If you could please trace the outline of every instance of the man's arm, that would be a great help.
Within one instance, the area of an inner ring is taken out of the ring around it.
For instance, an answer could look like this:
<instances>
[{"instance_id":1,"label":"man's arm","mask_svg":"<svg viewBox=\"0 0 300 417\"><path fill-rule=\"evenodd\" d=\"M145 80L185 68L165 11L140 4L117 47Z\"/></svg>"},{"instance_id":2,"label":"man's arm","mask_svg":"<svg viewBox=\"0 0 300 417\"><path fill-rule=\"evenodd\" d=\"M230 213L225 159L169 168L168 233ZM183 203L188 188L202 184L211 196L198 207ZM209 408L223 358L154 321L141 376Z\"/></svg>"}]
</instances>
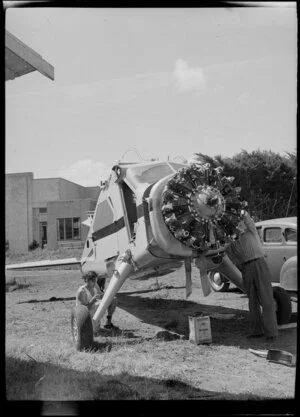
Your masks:
<instances>
[{"instance_id":1,"label":"man's arm","mask_svg":"<svg viewBox=\"0 0 300 417\"><path fill-rule=\"evenodd\" d=\"M99 299L99 295L98 293L92 297L90 301L87 301L87 298L84 289L83 290L82 288L78 290L76 296L76 303L79 304L83 305L89 308Z\"/></svg>"},{"instance_id":2,"label":"man's arm","mask_svg":"<svg viewBox=\"0 0 300 417\"><path fill-rule=\"evenodd\" d=\"M253 220L247 211L244 211L242 218L247 229L253 233L256 234L257 231L256 230L255 224Z\"/></svg>"},{"instance_id":3,"label":"man's arm","mask_svg":"<svg viewBox=\"0 0 300 417\"><path fill-rule=\"evenodd\" d=\"M80 304L83 305L88 306L88 305L85 292L84 291L82 288L80 288L77 290L76 297L76 304Z\"/></svg>"}]
</instances>

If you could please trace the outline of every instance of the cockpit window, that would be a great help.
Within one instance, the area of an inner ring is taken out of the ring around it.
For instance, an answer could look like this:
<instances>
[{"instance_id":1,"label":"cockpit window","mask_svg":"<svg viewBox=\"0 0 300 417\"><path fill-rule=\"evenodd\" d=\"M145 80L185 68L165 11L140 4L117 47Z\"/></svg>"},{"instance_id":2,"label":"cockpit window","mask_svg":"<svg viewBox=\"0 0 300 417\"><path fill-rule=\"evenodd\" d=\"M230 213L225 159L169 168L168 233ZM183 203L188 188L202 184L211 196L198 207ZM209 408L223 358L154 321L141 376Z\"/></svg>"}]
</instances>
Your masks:
<instances>
[{"instance_id":1,"label":"cockpit window","mask_svg":"<svg viewBox=\"0 0 300 417\"><path fill-rule=\"evenodd\" d=\"M95 219L93 227L94 232L107 226L113 223L114 217L114 215L112 209L109 204L106 200L105 200L98 204L95 215Z\"/></svg>"},{"instance_id":2,"label":"cockpit window","mask_svg":"<svg viewBox=\"0 0 300 417\"><path fill-rule=\"evenodd\" d=\"M129 238L129 242L130 242L134 241L135 237L136 230L137 224L136 224L138 219L137 216L136 197L132 190L130 188L125 182L121 182L120 185L120 189L122 194L122 198L124 205L124 213L125 221L128 232Z\"/></svg>"}]
</instances>

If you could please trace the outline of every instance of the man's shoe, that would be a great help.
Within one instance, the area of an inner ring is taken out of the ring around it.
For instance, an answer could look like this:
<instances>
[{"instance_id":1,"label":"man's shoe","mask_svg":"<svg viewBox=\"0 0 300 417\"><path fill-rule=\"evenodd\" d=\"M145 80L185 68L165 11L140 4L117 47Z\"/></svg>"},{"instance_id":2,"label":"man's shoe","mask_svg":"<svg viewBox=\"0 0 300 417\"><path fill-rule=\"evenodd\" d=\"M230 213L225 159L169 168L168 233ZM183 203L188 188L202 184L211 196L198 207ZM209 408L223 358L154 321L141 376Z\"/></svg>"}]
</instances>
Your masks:
<instances>
[{"instance_id":1,"label":"man's shoe","mask_svg":"<svg viewBox=\"0 0 300 417\"><path fill-rule=\"evenodd\" d=\"M118 327L113 325L112 323L107 323L109 324L104 325L104 328L111 330L119 330L119 329Z\"/></svg>"},{"instance_id":2,"label":"man's shoe","mask_svg":"<svg viewBox=\"0 0 300 417\"><path fill-rule=\"evenodd\" d=\"M255 334L250 334L246 336L248 339L257 338L263 337L265 335L262 333L259 333Z\"/></svg>"}]
</instances>

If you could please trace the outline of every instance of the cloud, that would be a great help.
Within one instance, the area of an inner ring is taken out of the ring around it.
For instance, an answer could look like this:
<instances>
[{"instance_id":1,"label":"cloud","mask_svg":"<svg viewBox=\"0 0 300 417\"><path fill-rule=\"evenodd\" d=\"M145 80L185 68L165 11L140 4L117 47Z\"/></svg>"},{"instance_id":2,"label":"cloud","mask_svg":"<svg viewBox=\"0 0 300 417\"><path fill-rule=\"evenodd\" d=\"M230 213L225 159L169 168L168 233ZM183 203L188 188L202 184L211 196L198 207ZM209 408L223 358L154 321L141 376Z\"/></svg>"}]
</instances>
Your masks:
<instances>
[{"instance_id":1,"label":"cloud","mask_svg":"<svg viewBox=\"0 0 300 417\"><path fill-rule=\"evenodd\" d=\"M83 186L98 186L101 180L104 180L108 178L111 168L104 164L100 162L94 162L90 160L80 160L68 167L63 167L58 170L57 176L76 183Z\"/></svg>"},{"instance_id":2,"label":"cloud","mask_svg":"<svg viewBox=\"0 0 300 417\"><path fill-rule=\"evenodd\" d=\"M173 80L175 84L176 89L180 92L193 91L203 91L206 86L206 79L202 68L189 68L187 63L181 59L177 59L175 64L175 68L173 72Z\"/></svg>"},{"instance_id":3,"label":"cloud","mask_svg":"<svg viewBox=\"0 0 300 417\"><path fill-rule=\"evenodd\" d=\"M239 104L243 104L247 103L250 97L250 93L247 91L244 92L238 96L237 101Z\"/></svg>"}]
</instances>

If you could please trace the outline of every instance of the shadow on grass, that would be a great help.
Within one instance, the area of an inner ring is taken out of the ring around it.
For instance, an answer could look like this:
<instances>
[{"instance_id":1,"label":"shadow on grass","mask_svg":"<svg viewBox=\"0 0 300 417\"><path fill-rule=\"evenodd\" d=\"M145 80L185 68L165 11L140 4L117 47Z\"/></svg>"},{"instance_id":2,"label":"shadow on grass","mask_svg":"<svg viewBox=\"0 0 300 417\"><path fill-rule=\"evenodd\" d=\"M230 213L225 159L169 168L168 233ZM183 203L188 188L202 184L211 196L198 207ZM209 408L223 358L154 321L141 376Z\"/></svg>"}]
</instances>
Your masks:
<instances>
[{"instance_id":1,"label":"shadow on grass","mask_svg":"<svg viewBox=\"0 0 300 417\"><path fill-rule=\"evenodd\" d=\"M294 354L296 353L296 349L295 334L293 330L287 331L280 331L278 339L270 345L264 337L253 340L246 337L249 332L248 311L220 306L210 305L204 305L192 301L186 300L162 299L141 297L137 295L132 296L127 293L118 293L118 306L122 309L135 316L143 322L169 330L173 331L188 338L189 334L189 325L188 316L201 312L208 315L213 315L213 313L226 314L234 314L234 318L224 319L210 318L213 343L215 344L232 346L235 345L245 349L253 348L262 349L278 349L287 350ZM292 321L297 321L297 314L293 314Z\"/></svg>"},{"instance_id":2,"label":"shadow on grass","mask_svg":"<svg viewBox=\"0 0 300 417\"><path fill-rule=\"evenodd\" d=\"M48 299L40 299L42 300L33 299L25 301L21 301L16 304L31 303L43 303L50 302L63 301L67 301L74 300L77 298L73 297L52 297Z\"/></svg>"},{"instance_id":3,"label":"shadow on grass","mask_svg":"<svg viewBox=\"0 0 300 417\"><path fill-rule=\"evenodd\" d=\"M131 291L127 291L122 294L124 294L128 295L139 294L149 293L156 292L167 289L183 289L186 287L184 286L180 286L164 285L160 285L152 284L152 287L149 289L145 290ZM118 298L120 294L119 292L118 296Z\"/></svg>"},{"instance_id":4,"label":"shadow on grass","mask_svg":"<svg viewBox=\"0 0 300 417\"><path fill-rule=\"evenodd\" d=\"M226 293L238 293L243 294L243 291L237 287L231 287L225 291L223 292Z\"/></svg>"},{"instance_id":5,"label":"shadow on grass","mask_svg":"<svg viewBox=\"0 0 300 417\"><path fill-rule=\"evenodd\" d=\"M92 350L100 352L106 351L110 351L114 345L122 346L134 345L145 341L145 338L137 337L132 331L128 330L119 330L121 329L111 331L101 328L98 333L94 338L93 346Z\"/></svg>"},{"instance_id":6,"label":"shadow on grass","mask_svg":"<svg viewBox=\"0 0 300 417\"><path fill-rule=\"evenodd\" d=\"M134 339L126 340L128 339L118 339L114 340L112 336L112 338L108 336L104 339L100 339L100 341L96 339L94 339L93 344L93 346L91 350L92 353L95 352L101 353L106 352L110 352L114 346L118 346L118 347L122 346L137 345L137 344L145 342L145 340L150 340L150 337L149 339L141 338L135 336Z\"/></svg>"},{"instance_id":7,"label":"shadow on grass","mask_svg":"<svg viewBox=\"0 0 300 417\"><path fill-rule=\"evenodd\" d=\"M264 408L263 398L250 393L242 394L234 394L198 389L178 379L160 379L133 375L127 372L111 375L105 374L108 367L104 365L97 370L91 370L79 371L47 362L29 361L13 357L6 357L6 398L11 401L30 400L31 405L31 401L38 401L35 405L41 409L39 415L45 415L45 401L77 401L73 405L83 415L88 415L86 405L80 401L119 400L211 400L210 412L215 411L221 406L223 411L228 406L231 411L238 405L249 413L259 406L261 413ZM272 412L272 405L280 408L280 401L268 401L268 414ZM154 415L160 415L156 412L163 410L163 404L160 404ZM87 356L87 361L92 353L87 352L82 354ZM22 411L26 410L27 401L22 406ZM147 403L147 411L151 410L151 403ZM289 401L285 405L293 406L293 402ZM165 403L168 408L166 412L170 410L170 404ZM51 415L67 415L57 413ZM12 402L6 405L13 406ZM286 413L290 408L285 408ZM227 400L235 400L231 403Z\"/></svg>"}]
</instances>

